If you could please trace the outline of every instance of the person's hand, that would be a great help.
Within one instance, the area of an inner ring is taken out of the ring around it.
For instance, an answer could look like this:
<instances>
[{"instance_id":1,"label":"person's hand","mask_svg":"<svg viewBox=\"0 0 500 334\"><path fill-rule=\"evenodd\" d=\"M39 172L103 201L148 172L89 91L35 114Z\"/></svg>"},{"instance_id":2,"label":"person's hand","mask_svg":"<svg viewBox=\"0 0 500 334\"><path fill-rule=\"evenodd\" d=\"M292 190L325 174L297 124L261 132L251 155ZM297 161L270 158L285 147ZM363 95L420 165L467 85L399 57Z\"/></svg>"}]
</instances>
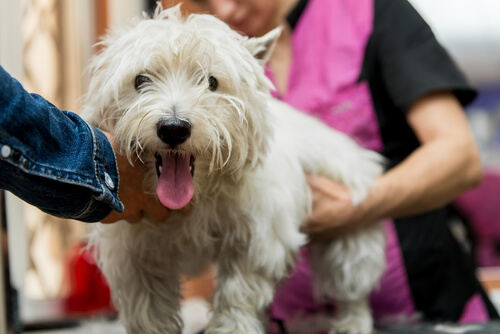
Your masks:
<instances>
[{"instance_id":1,"label":"person's hand","mask_svg":"<svg viewBox=\"0 0 500 334\"><path fill-rule=\"evenodd\" d=\"M361 223L359 207L354 205L352 202L351 194L348 188L324 177L307 175L307 180L312 191L313 203L312 211L302 228L303 232L309 234L310 240L327 240L335 237L353 228L357 227Z\"/></svg>"},{"instance_id":2,"label":"person's hand","mask_svg":"<svg viewBox=\"0 0 500 334\"><path fill-rule=\"evenodd\" d=\"M120 180L119 198L124 205L124 213L119 213L113 210L111 214L101 221L103 223L113 223L121 220L125 220L130 223L139 223L144 216L148 217L151 221L159 223L166 221L170 211L160 203L154 195L145 193L143 184L144 176L143 166L140 160L133 161L134 165L131 165L126 156L119 154L119 151L114 144L115 149ZM111 135L105 132L105 133L113 144L113 139Z\"/></svg>"}]
</instances>

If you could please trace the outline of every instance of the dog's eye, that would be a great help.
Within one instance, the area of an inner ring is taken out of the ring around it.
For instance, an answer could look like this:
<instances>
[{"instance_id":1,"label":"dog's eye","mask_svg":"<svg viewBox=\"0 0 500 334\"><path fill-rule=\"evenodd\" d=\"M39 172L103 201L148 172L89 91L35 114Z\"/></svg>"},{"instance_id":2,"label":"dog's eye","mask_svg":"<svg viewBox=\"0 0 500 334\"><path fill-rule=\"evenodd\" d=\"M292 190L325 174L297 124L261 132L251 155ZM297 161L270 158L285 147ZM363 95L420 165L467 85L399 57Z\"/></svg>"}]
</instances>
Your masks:
<instances>
[{"instance_id":1,"label":"dog's eye","mask_svg":"<svg viewBox=\"0 0 500 334\"><path fill-rule=\"evenodd\" d=\"M213 76L210 76L208 79L209 84L209 88L212 92L216 90L218 87L218 83L217 79Z\"/></svg>"},{"instance_id":2,"label":"dog's eye","mask_svg":"<svg viewBox=\"0 0 500 334\"><path fill-rule=\"evenodd\" d=\"M136 76L134 84L135 89L138 91L143 88L145 84L151 83L151 79L148 77L140 74Z\"/></svg>"}]
</instances>

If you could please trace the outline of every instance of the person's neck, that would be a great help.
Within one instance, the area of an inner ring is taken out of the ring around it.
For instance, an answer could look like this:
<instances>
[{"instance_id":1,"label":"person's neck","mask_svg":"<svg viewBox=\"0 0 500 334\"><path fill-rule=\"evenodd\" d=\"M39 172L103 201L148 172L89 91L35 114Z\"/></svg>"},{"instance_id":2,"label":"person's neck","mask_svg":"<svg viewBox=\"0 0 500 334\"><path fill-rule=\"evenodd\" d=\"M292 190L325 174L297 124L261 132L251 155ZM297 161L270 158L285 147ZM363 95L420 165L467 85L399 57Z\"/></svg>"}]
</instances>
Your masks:
<instances>
[{"instance_id":1,"label":"person's neck","mask_svg":"<svg viewBox=\"0 0 500 334\"><path fill-rule=\"evenodd\" d=\"M275 85L279 96L282 97L286 95L287 91L290 68L292 61L291 32L289 25L284 25L282 32L278 40L272 55L268 64L273 76Z\"/></svg>"},{"instance_id":2,"label":"person's neck","mask_svg":"<svg viewBox=\"0 0 500 334\"><path fill-rule=\"evenodd\" d=\"M255 35L258 37L262 36L266 33L279 26L284 26L282 27L288 26L287 22L287 18L290 13L300 0L280 0L279 5L271 20L269 21L259 34ZM273 1L271 0L268 1ZM274 1L279 1L275 0Z\"/></svg>"},{"instance_id":3,"label":"person's neck","mask_svg":"<svg viewBox=\"0 0 500 334\"><path fill-rule=\"evenodd\" d=\"M286 22L286 19L287 17L295 7L298 4L299 0L282 0L283 2L281 8L280 16L282 17L283 22Z\"/></svg>"}]
</instances>

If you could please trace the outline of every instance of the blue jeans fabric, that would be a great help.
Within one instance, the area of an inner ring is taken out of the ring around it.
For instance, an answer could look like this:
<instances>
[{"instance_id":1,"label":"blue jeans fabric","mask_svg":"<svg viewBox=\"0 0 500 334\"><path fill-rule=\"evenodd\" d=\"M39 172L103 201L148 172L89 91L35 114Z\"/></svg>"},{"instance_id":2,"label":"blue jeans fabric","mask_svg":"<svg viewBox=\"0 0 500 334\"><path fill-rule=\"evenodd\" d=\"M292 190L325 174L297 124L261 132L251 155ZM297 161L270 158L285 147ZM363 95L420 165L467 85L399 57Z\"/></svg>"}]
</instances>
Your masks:
<instances>
[{"instance_id":1,"label":"blue jeans fabric","mask_svg":"<svg viewBox=\"0 0 500 334\"><path fill-rule=\"evenodd\" d=\"M8 191L45 212L58 217L75 219L87 222L96 222L107 216L112 210L123 211L123 206L118 198L119 178L114 152L110 143L104 133L88 124L76 114L59 109L39 95L28 93L16 79L12 78L0 65L0 188Z\"/></svg>"}]
</instances>

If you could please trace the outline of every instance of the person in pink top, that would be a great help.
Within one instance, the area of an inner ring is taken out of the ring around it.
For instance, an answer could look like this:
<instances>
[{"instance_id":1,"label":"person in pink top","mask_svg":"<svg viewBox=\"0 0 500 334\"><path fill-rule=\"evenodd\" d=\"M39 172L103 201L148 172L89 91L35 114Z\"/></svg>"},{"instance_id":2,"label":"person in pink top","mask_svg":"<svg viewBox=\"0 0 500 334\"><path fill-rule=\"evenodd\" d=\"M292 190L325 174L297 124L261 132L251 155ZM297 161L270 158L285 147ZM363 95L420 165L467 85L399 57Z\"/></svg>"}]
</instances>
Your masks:
<instances>
[{"instance_id":1,"label":"person in pink top","mask_svg":"<svg viewBox=\"0 0 500 334\"><path fill-rule=\"evenodd\" d=\"M462 108L476 97L476 92L441 45L437 42L430 28L406 0L194 0L201 11L214 14L242 33L251 36L260 36L280 25L284 28L267 68L268 77L275 83L275 97L323 121L331 127L349 134L364 146L382 153L388 160L387 172L378 180L375 190L363 204L353 207L348 189L327 179L309 176L309 182L315 197L313 211L304 229L312 239L331 238L345 231L379 220L384 220L388 235L387 256L387 270L371 300L375 320L379 323L407 320L469 322L483 322L498 316L475 275L471 257L455 239L447 226L454 213L449 204L455 197L480 183L482 172L478 151ZM291 277L281 285L270 311L272 317L290 332L303 331L303 324L318 323L322 315L334 311L334 301L314 300L306 248L300 261Z\"/></svg>"}]
</instances>

